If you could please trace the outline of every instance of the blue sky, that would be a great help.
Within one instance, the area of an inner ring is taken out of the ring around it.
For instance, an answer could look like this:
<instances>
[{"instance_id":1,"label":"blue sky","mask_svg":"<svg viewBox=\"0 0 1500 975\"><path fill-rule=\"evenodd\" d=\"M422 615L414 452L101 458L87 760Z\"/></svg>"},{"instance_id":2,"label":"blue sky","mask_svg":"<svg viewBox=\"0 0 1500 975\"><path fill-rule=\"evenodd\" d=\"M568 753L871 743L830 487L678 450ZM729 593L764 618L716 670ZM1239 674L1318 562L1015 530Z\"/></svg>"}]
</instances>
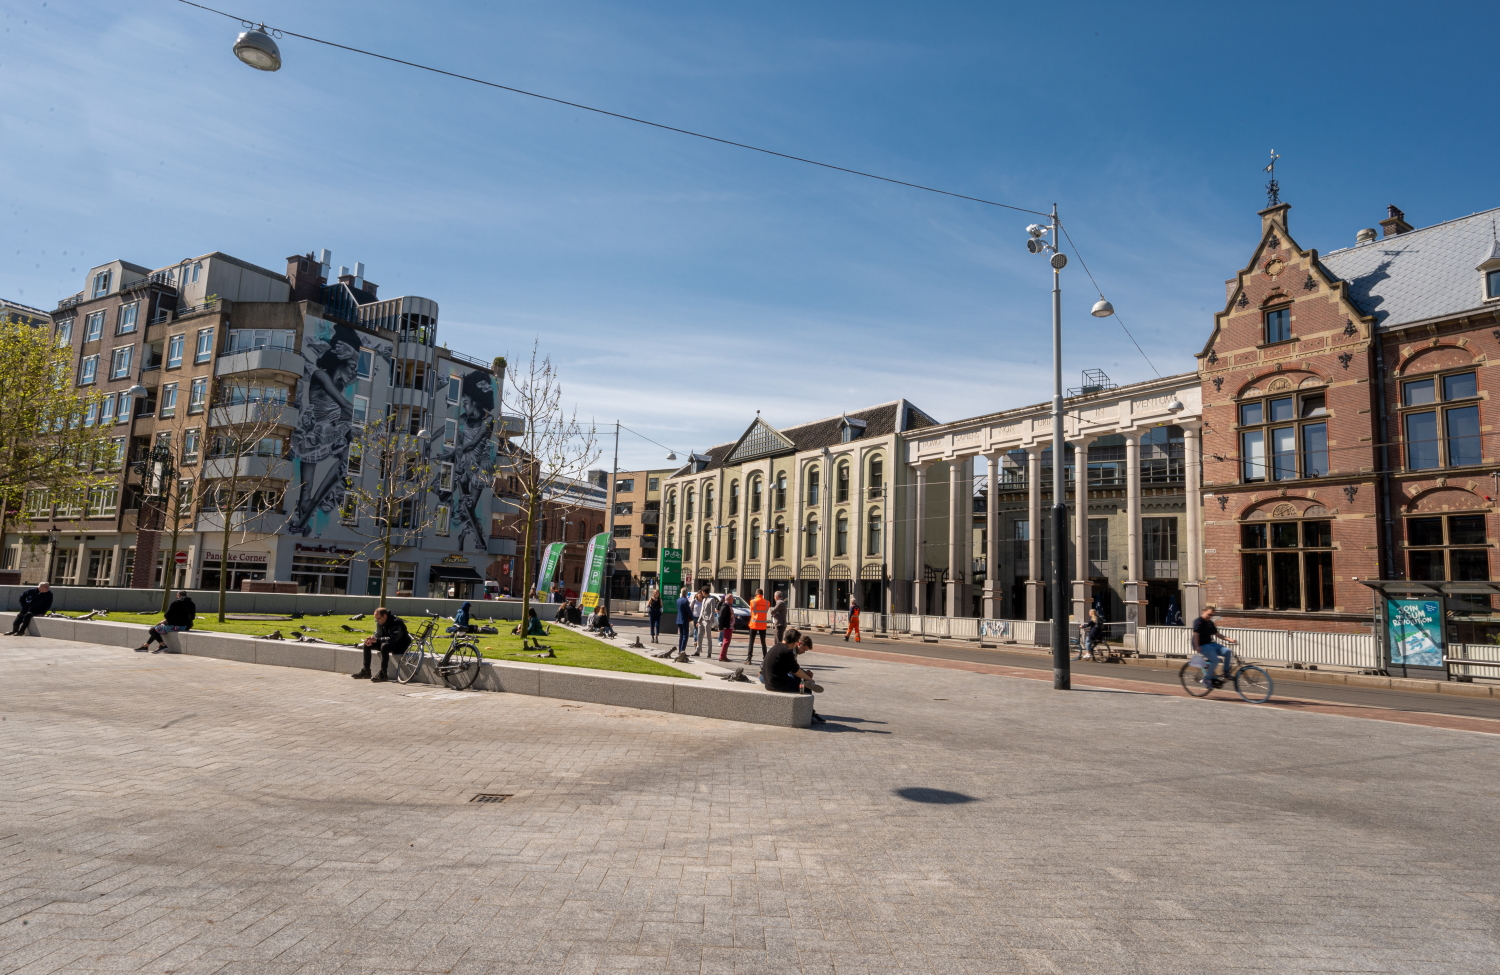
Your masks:
<instances>
[{"instance_id":1,"label":"blue sky","mask_svg":"<svg viewBox=\"0 0 1500 975\"><path fill-rule=\"evenodd\" d=\"M153 267L214 248L280 271L288 254L329 247L337 265L362 261L383 294L414 293L439 300L446 342L475 356L523 355L538 336L583 415L622 422L679 451L734 439L757 411L783 426L905 396L944 421L1045 399L1050 387L1049 286L1045 262L1024 252L1026 215L847 176L569 109L286 37L282 72L257 73L232 58L235 23L173 1L11 0L0 8L0 196L4 217L0 295L44 307L80 289L86 266L119 257ZM1324 251L1347 245L1395 202L1418 227L1495 206L1494 71L1468 40L1497 35L1496 4L1333 3L1261 8L1224 4L593 3L233 0L231 11L275 26L740 141L1041 210L1056 201L1099 282L1162 373L1187 370L1257 233L1267 153L1275 146L1294 236ZM1115 321L1087 317L1094 295L1077 264L1065 272L1066 377L1096 366L1123 383L1154 375ZM662 450L627 435L621 466L662 466Z\"/></svg>"}]
</instances>

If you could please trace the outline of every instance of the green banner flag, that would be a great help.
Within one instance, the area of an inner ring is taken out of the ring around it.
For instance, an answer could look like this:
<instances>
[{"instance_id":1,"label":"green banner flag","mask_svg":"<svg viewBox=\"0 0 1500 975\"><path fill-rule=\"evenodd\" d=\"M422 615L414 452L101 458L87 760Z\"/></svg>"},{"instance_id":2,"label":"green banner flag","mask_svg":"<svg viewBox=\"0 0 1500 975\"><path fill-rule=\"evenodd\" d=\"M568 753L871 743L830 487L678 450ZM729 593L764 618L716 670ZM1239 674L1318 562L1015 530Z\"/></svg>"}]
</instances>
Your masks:
<instances>
[{"instance_id":1,"label":"green banner flag","mask_svg":"<svg viewBox=\"0 0 1500 975\"><path fill-rule=\"evenodd\" d=\"M681 593L682 583L682 548L662 548L660 552L658 581L663 606L674 606Z\"/></svg>"},{"instance_id":2,"label":"green banner flag","mask_svg":"<svg viewBox=\"0 0 1500 975\"><path fill-rule=\"evenodd\" d=\"M554 580L566 543L556 542L548 545L544 551L542 568L537 581L536 589L539 594L544 595L551 593L554 586Z\"/></svg>"},{"instance_id":3,"label":"green banner flag","mask_svg":"<svg viewBox=\"0 0 1500 975\"><path fill-rule=\"evenodd\" d=\"M580 604L582 608L593 609L599 602L610 536L606 533L600 533L592 538L589 542L584 576L585 582Z\"/></svg>"}]
</instances>

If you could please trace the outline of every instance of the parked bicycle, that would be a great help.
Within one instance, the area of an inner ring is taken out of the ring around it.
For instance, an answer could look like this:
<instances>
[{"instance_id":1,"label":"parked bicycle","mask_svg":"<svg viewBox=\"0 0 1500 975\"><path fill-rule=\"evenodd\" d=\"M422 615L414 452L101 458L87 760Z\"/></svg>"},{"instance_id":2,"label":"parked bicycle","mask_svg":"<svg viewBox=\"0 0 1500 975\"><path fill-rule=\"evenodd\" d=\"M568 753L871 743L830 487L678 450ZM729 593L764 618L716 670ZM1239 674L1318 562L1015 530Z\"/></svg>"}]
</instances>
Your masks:
<instances>
[{"instance_id":1,"label":"parked bicycle","mask_svg":"<svg viewBox=\"0 0 1500 975\"><path fill-rule=\"evenodd\" d=\"M1196 697L1206 697L1212 690L1221 688L1230 683L1243 700L1250 703L1263 703L1271 698L1273 691L1273 682L1268 673L1258 665L1238 663L1238 654L1226 647L1222 672L1212 675L1211 687L1204 682L1206 658L1200 653L1196 653L1184 664L1179 673L1180 682L1189 695Z\"/></svg>"},{"instance_id":2,"label":"parked bicycle","mask_svg":"<svg viewBox=\"0 0 1500 975\"><path fill-rule=\"evenodd\" d=\"M398 664L396 678L399 683L409 683L418 675L426 658L432 657L432 670L446 685L459 690L469 689L477 678L482 660L477 644L468 637L468 627L455 628L448 649L440 654L434 647L434 632L437 621L435 617L427 620Z\"/></svg>"}]
</instances>

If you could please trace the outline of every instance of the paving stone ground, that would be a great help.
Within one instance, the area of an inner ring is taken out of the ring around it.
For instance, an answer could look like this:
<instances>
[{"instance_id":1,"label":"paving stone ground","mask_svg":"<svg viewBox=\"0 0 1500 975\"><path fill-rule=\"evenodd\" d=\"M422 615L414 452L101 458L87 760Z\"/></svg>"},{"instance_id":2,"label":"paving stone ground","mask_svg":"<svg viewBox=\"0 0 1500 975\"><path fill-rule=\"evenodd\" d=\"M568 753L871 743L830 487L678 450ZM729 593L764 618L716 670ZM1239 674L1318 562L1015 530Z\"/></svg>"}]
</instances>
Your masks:
<instances>
[{"instance_id":1,"label":"paving stone ground","mask_svg":"<svg viewBox=\"0 0 1500 975\"><path fill-rule=\"evenodd\" d=\"M209 973L817 973L821 975L936 973L1500 972L1500 737L1107 690L1058 693L1038 681L830 656L814 657L831 723L818 730L780 729L534 698L369 684L335 675L31 639L0 638L0 972ZM503 804L470 804L474 793L513 793Z\"/></svg>"}]
</instances>

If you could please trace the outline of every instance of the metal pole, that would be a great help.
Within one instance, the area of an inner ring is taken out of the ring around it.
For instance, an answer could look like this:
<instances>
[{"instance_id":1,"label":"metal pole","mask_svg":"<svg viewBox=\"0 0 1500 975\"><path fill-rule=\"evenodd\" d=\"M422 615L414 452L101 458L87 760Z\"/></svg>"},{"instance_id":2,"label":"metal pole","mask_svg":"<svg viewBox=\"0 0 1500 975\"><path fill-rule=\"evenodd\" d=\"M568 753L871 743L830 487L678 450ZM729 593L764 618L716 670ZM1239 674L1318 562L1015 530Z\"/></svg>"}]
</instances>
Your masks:
<instances>
[{"instance_id":1,"label":"metal pole","mask_svg":"<svg viewBox=\"0 0 1500 975\"><path fill-rule=\"evenodd\" d=\"M1054 282L1052 302L1053 373L1054 383L1052 417L1053 483L1053 501L1051 513L1052 551L1052 617L1051 640L1054 674L1054 689L1070 690L1070 666L1068 652L1068 576L1067 565L1068 515L1065 492L1065 455L1062 368L1061 297L1060 283L1061 252L1059 247L1053 258ZM1058 245L1060 236L1057 207L1053 204L1051 229L1053 245Z\"/></svg>"},{"instance_id":2,"label":"metal pole","mask_svg":"<svg viewBox=\"0 0 1500 975\"><path fill-rule=\"evenodd\" d=\"M608 538L607 540L605 578L603 582L601 595L606 613L610 614L611 606L610 596L613 584L614 530L616 486L618 467L618 451L620 424L618 420L615 425L613 463L609 478L607 525Z\"/></svg>"}]
</instances>

